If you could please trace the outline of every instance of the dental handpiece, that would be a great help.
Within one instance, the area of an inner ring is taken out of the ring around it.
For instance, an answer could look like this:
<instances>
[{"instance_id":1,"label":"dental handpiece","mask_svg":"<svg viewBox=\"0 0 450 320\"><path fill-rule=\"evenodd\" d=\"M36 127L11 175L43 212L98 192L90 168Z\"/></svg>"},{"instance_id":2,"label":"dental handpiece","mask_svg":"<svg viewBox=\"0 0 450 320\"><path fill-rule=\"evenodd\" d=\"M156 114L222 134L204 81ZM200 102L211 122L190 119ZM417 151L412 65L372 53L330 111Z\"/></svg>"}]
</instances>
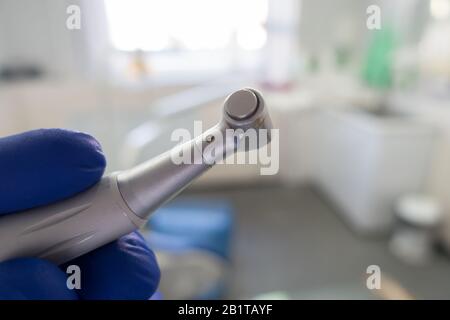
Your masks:
<instances>
[{"instance_id":1,"label":"dental handpiece","mask_svg":"<svg viewBox=\"0 0 450 320\"><path fill-rule=\"evenodd\" d=\"M218 158L236 151L242 141L237 134L237 139L225 139L227 129L241 129L245 132L249 129L266 129L269 134L265 142L259 141L257 148L270 141L270 130L272 126L264 101L260 93L253 89L245 88L230 94L224 102L222 117L220 122L199 136L131 169L106 175L94 186L70 198L48 205L0 217L0 261L23 257L37 257L51 261L57 264L62 264L106 244L143 226L152 212L178 194L194 180L213 166ZM185 152L198 157L191 162L174 163L173 153Z\"/></svg>"}]
</instances>

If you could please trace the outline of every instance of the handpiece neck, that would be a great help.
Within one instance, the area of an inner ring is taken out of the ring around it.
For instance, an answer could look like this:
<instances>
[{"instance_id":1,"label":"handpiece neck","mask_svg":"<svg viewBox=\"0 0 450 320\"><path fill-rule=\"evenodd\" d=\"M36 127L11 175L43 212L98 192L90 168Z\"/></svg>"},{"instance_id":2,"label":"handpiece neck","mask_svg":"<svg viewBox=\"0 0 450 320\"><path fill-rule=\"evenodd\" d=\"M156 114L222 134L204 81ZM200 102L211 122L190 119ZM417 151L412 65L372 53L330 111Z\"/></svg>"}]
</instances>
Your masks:
<instances>
[{"instance_id":1,"label":"handpiece neck","mask_svg":"<svg viewBox=\"0 0 450 320\"><path fill-rule=\"evenodd\" d=\"M147 219L153 211L177 195L189 185L198 177L212 167L215 162L210 155L213 154L219 155L224 154L235 147L229 145L221 140L215 139L219 134L223 136L223 133L226 128L219 124L192 140L176 147L160 155L137 166L119 173L117 177L118 186L121 194L130 209L140 218ZM178 155L183 155L185 161L180 163ZM214 148L214 152L211 153L211 147ZM207 157L205 150L208 150Z\"/></svg>"}]
</instances>

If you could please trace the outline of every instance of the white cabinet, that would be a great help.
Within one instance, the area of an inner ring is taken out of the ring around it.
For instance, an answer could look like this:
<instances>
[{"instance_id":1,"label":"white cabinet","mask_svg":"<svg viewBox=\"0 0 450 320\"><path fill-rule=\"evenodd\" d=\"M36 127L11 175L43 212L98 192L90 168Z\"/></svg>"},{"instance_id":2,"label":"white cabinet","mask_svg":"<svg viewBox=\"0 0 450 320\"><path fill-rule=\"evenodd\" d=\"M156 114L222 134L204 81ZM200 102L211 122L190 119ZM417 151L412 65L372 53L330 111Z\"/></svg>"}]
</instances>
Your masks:
<instances>
[{"instance_id":1,"label":"white cabinet","mask_svg":"<svg viewBox=\"0 0 450 320\"><path fill-rule=\"evenodd\" d=\"M414 120L405 116L391 116L383 117L360 111L343 110L339 111L322 111L315 176L315 181L320 188L338 207L348 222L359 231L364 232L387 231L393 222L393 206L396 199L403 194L420 191L424 188L429 169L433 149L434 131L431 126Z\"/></svg>"}]
</instances>

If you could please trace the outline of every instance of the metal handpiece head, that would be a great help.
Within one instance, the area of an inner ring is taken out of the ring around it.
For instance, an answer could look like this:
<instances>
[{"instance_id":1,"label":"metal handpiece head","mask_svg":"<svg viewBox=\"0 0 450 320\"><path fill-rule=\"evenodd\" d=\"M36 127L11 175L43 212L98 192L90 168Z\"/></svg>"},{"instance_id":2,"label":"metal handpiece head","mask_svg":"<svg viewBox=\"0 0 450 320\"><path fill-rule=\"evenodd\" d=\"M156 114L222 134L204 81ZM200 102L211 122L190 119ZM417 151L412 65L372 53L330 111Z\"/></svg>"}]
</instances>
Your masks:
<instances>
[{"instance_id":1,"label":"metal handpiece head","mask_svg":"<svg viewBox=\"0 0 450 320\"><path fill-rule=\"evenodd\" d=\"M246 132L249 130L254 130L257 135L257 143L256 148L259 148L270 142L271 138L272 121L269 115L262 95L254 89L248 88L244 88L229 95L224 102L223 115L221 122L221 126L227 128L236 130L240 129ZM253 149L246 147L247 151ZM265 135L265 139L260 138Z\"/></svg>"},{"instance_id":2,"label":"metal handpiece head","mask_svg":"<svg viewBox=\"0 0 450 320\"><path fill-rule=\"evenodd\" d=\"M223 117L222 121L226 123L229 128L246 130L250 128L259 129L265 129L269 130L272 129L272 123L265 104L264 100L259 92L254 89L248 88L244 88L229 95L224 102Z\"/></svg>"}]
</instances>

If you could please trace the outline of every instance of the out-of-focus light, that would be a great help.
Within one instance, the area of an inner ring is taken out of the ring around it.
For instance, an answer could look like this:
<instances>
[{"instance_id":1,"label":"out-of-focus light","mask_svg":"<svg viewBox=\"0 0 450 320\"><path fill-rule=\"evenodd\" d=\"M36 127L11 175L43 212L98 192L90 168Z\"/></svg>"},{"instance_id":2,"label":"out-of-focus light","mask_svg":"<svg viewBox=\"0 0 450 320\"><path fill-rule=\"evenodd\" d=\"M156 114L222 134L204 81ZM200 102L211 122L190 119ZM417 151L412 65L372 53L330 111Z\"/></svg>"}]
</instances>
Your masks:
<instances>
[{"instance_id":1,"label":"out-of-focus light","mask_svg":"<svg viewBox=\"0 0 450 320\"><path fill-rule=\"evenodd\" d=\"M229 44L232 31L229 17L235 4L233 2L212 0L172 0L174 5L179 9L170 13L166 18L170 20L169 29L172 38L189 50L211 50L223 48Z\"/></svg>"},{"instance_id":2,"label":"out-of-focus light","mask_svg":"<svg viewBox=\"0 0 450 320\"><path fill-rule=\"evenodd\" d=\"M156 51L161 50L167 47L169 43L169 36L167 32L167 27L165 17L154 10L154 1L129 0L125 1L121 0L107 0L105 3L106 11L109 22L109 30L113 46L120 50L130 51L139 49L144 50L152 50Z\"/></svg>"},{"instance_id":3,"label":"out-of-focus light","mask_svg":"<svg viewBox=\"0 0 450 320\"><path fill-rule=\"evenodd\" d=\"M434 19L446 19L450 17L450 0L431 0L430 3L430 12Z\"/></svg>"},{"instance_id":4,"label":"out-of-focus light","mask_svg":"<svg viewBox=\"0 0 450 320\"><path fill-rule=\"evenodd\" d=\"M230 45L234 34L236 34L238 43L242 48L251 50L261 48L266 40L266 33L263 26L267 18L268 8L268 0L132 0L105 0L106 13L108 18L110 35L112 44L116 49L128 51L139 49L146 51L159 51L171 48L193 50L210 50L223 49Z\"/></svg>"},{"instance_id":5,"label":"out-of-focus light","mask_svg":"<svg viewBox=\"0 0 450 320\"><path fill-rule=\"evenodd\" d=\"M237 32L237 40L238 44L242 49L247 50L254 50L261 49L266 42L267 36L267 32L262 26L256 25L247 27L239 28Z\"/></svg>"}]
</instances>

